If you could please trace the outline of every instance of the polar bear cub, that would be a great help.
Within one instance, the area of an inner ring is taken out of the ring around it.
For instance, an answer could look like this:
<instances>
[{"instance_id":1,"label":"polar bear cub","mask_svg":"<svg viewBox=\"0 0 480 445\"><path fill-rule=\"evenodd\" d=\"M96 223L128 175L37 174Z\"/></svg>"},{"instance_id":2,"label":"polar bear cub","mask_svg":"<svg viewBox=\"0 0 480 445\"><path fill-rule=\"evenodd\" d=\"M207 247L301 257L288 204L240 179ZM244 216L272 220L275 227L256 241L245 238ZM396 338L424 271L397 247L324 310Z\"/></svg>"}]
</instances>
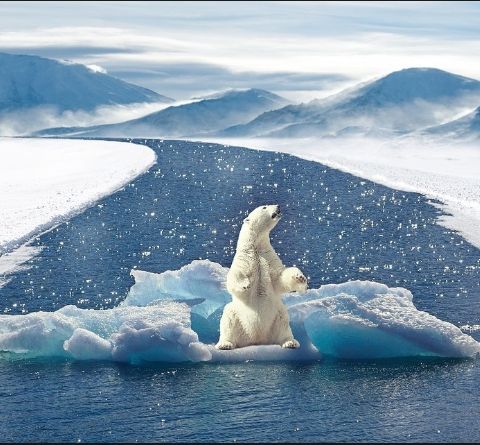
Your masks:
<instances>
[{"instance_id":1,"label":"polar bear cub","mask_svg":"<svg viewBox=\"0 0 480 445\"><path fill-rule=\"evenodd\" d=\"M271 245L269 235L281 217L280 207L276 205L264 205L253 210L244 221L238 239L236 253L226 279L227 288L233 300L225 306L220 323L220 338L216 346L217 349L230 349L252 345L269 344L278 344L285 348L299 348L299 342L294 339L289 323L288 312L282 300L282 294L290 292L304 292L307 288L307 279L297 267L285 267Z\"/></svg>"}]
</instances>

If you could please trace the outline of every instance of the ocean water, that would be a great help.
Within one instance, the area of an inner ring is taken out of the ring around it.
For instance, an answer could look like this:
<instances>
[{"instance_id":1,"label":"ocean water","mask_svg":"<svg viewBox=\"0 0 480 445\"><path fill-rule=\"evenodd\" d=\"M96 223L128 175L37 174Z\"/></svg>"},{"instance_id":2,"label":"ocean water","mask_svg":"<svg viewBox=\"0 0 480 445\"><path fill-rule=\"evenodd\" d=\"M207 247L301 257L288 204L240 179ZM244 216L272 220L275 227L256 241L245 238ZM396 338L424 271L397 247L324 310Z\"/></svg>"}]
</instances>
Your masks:
<instances>
[{"instance_id":1,"label":"ocean water","mask_svg":"<svg viewBox=\"0 0 480 445\"><path fill-rule=\"evenodd\" d=\"M417 441L479 441L480 425L478 421L480 398L478 391L479 366L472 362L429 362L415 361L364 363L251 363L231 365L201 364L168 366L154 365L136 366L95 362L36 362L0 363L0 378L2 382L0 436L3 441L186 441Z\"/></svg>"},{"instance_id":2,"label":"ocean water","mask_svg":"<svg viewBox=\"0 0 480 445\"><path fill-rule=\"evenodd\" d=\"M286 264L298 266L308 275L311 287L357 279L377 281L411 290L417 307L458 326L480 324L480 252L450 230L434 223L440 212L421 195L397 191L289 155L208 144L177 141L138 140L156 150L158 161L148 173L69 221L38 237L33 244L42 248L40 255L30 261L30 268L14 274L0 292L0 308L7 314L52 311L71 303L84 308L112 308L121 302L134 282L129 271L134 268L155 272L178 268L196 259L207 258L228 267L231 262L240 225L248 211L261 204L279 203L284 210L284 217L272 234L272 243ZM383 441L480 441L478 380L479 366L476 360L427 360L282 363L147 365L136 366L102 362L84 363L59 360L0 360L0 437L8 441L75 440L92 441L252 440L259 441ZM471 334L479 340L478 331Z\"/></svg>"}]
</instances>

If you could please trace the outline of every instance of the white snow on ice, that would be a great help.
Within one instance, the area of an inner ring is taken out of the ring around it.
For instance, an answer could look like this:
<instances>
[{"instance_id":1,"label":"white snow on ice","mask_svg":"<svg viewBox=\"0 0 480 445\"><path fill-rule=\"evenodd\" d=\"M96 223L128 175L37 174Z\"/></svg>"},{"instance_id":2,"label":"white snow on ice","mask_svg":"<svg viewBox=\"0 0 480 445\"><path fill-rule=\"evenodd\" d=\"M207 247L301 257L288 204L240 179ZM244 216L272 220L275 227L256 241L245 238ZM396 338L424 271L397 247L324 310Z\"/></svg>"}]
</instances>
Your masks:
<instances>
[{"instance_id":1,"label":"white snow on ice","mask_svg":"<svg viewBox=\"0 0 480 445\"><path fill-rule=\"evenodd\" d=\"M431 203L448 213L437 221L445 227L456 230L471 244L480 247L480 148L476 146L459 143L442 143L424 138L409 137L393 141L363 138L307 139L263 139L259 138L245 139L206 139L212 142L252 148L262 150L284 152L305 159L315 161L336 169L367 179L394 189L423 194L429 198L441 201L443 205Z\"/></svg>"},{"instance_id":2,"label":"white snow on ice","mask_svg":"<svg viewBox=\"0 0 480 445\"><path fill-rule=\"evenodd\" d=\"M285 297L290 316L292 329L302 346L297 350L285 350L277 345L252 346L231 351L217 351L212 344L201 343L205 331L218 330L218 316L205 317L214 307L221 308L225 302L225 275L228 269L207 260L197 260L177 270L158 274L144 271L134 271L136 282L123 304L116 308L105 310L81 309L74 306L67 306L55 312L37 312L24 315L0 315L0 348L6 358L39 357L65 357L78 360L109 360L135 363L147 361L168 362L191 361L235 362L250 360L304 360L321 358L322 354L336 358L351 359L366 359L422 356L445 357L476 357L480 352L480 344L453 324L440 320L432 315L416 309L412 301L412 294L404 288L389 288L383 284L367 281L353 281L322 286L300 295L290 294ZM191 311L206 315L193 331L190 317ZM207 301L209 310L195 308L203 300Z\"/></svg>"},{"instance_id":3,"label":"white snow on ice","mask_svg":"<svg viewBox=\"0 0 480 445\"><path fill-rule=\"evenodd\" d=\"M134 144L120 142L48 139L24 139L0 138L0 255L15 248L34 235L51 228L120 188L145 171L155 162L156 156L150 148ZM34 254L38 252L36 248L27 245L9 255L0 256L0 275L5 283L5 277Z\"/></svg>"}]
</instances>

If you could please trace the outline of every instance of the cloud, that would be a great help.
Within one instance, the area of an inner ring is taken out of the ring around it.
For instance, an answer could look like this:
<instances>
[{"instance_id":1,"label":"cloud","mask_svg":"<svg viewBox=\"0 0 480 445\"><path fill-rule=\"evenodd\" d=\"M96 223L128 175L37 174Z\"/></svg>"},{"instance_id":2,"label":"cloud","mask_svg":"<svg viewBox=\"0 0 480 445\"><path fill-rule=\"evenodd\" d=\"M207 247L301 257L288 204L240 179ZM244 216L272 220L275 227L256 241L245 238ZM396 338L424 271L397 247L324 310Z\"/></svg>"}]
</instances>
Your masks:
<instances>
[{"instance_id":1,"label":"cloud","mask_svg":"<svg viewBox=\"0 0 480 445\"><path fill-rule=\"evenodd\" d=\"M143 68L111 69L110 74L133 83L144 85L149 88L160 91L167 91L174 97L182 97L187 89L191 96L206 94L216 91L231 88L257 88L266 89L292 98L296 94L288 94L302 91L313 92L317 95L330 90L335 86L342 85L351 80L348 76L335 73L299 73L286 71L274 72L234 71L218 65L205 63L171 63L167 62L153 64Z\"/></svg>"},{"instance_id":2,"label":"cloud","mask_svg":"<svg viewBox=\"0 0 480 445\"><path fill-rule=\"evenodd\" d=\"M473 58L480 52L480 4L473 2L203 2L200 8L197 3L181 2L98 2L94 9L82 2L37 5L33 3L3 2L0 7L0 50L74 60L87 65L100 65L109 72L178 98L187 98L202 91L234 86L260 86L280 93L298 91L311 92L311 98L326 94L325 89L337 90L348 79L360 81L406 67L431 66L473 77L480 78L480 67ZM176 71L179 79L169 79L161 73L172 74Z\"/></svg>"},{"instance_id":3,"label":"cloud","mask_svg":"<svg viewBox=\"0 0 480 445\"><path fill-rule=\"evenodd\" d=\"M33 41L31 45L15 46L0 44L0 51L16 54L34 55L42 57L57 59L66 59L85 60L94 59L100 56L106 56L114 54L122 54L137 53L137 50L126 48L120 48L100 46L87 46L77 45L74 43L66 43L48 46L37 46Z\"/></svg>"}]
</instances>

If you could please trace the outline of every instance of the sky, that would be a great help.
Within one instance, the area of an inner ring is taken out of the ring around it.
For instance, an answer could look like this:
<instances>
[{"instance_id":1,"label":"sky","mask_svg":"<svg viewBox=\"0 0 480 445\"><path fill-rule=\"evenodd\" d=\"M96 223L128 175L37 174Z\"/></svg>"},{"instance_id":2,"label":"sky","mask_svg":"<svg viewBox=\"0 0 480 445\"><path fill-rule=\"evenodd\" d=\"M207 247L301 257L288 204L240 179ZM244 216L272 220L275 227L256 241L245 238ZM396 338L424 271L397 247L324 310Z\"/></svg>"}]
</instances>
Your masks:
<instances>
[{"instance_id":1,"label":"sky","mask_svg":"<svg viewBox=\"0 0 480 445\"><path fill-rule=\"evenodd\" d=\"M158 2L15 2L1 1L0 6L0 52L37 55L98 66L110 74L180 100L231 88L263 88L297 101L324 97L345 87L407 67L434 67L480 79L480 2Z\"/></svg>"}]
</instances>

